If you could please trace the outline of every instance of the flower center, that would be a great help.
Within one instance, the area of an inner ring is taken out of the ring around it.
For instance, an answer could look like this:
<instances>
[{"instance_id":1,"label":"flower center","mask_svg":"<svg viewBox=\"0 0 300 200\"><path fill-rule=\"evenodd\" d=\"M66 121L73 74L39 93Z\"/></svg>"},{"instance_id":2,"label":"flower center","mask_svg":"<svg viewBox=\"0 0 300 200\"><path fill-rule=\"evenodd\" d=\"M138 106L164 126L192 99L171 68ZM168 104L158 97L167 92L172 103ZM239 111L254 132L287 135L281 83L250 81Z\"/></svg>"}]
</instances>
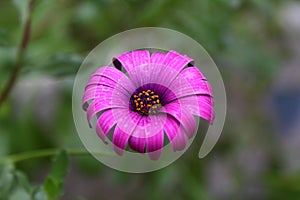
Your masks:
<instances>
[{"instance_id":1,"label":"flower center","mask_svg":"<svg viewBox=\"0 0 300 200\"><path fill-rule=\"evenodd\" d=\"M161 103L159 96L153 91L149 89L148 90L144 90L138 93L133 95L131 98L131 105L132 103L133 110L142 115L147 115L145 116L156 114L161 107L162 106Z\"/></svg>"}]
</instances>

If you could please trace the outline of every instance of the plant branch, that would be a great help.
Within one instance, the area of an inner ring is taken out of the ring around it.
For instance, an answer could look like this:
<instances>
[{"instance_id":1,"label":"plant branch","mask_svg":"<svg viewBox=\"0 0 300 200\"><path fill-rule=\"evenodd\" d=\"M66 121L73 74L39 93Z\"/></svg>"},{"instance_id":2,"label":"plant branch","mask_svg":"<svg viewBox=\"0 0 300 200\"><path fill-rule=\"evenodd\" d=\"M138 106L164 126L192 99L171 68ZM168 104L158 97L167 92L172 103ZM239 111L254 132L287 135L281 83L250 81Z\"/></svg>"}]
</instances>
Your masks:
<instances>
[{"instance_id":1,"label":"plant branch","mask_svg":"<svg viewBox=\"0 0 300 200\"><path fill-rule=\"evenodd\" d=\"M60 150L61 149L44 149L40 150L35 150L21 153L17 154L10 155L6 157L2 158L0 158L0 166L6 164L10 163L14 163L26 160L37 158L47 157L56 155ZM90 152L89 152L85 150L66 150L69 155L79 156L82 155L89 155L90 153ZM112 156L115 154L108 152L92 152L94 154L96 154L106 156Z\"/></svg>"},{"instance_id":2,"label":"plant branch","mask_svg":"<svg viewBox=\"0 0 300 200\"><path fill-rule=\"evenodd\" d=\"M34 4L35 0L31 0L29 3L28 8L28 14L25 23L22 38L21 43L19 47L18 54L16 60L16 62L11 75L8 80L0 96L0 107L4 101L5 101L13 87L17 79L20 69L21 69L24 56L30 38L31 26L31 17Z\"/></svg>"}]
</instances>

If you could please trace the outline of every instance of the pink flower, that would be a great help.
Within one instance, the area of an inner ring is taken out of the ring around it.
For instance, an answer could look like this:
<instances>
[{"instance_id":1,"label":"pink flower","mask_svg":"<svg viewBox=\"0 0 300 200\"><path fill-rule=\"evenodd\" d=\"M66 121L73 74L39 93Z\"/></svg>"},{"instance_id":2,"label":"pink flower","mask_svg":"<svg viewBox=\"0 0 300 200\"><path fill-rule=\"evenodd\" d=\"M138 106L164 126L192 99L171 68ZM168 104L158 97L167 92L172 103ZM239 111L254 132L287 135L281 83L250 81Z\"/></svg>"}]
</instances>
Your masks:
<instances>
[{"instance_id":1,"label":"pink flower","mask_svg":"<svg viewBox=\"0 0 300 200\"><path fill-rule=\"evenodd\" d=\"M148 153L150 158L155 160L160 157L166 139L170 142L174 151L183 150L186 145L187 138L191 138L195 134L197 125L194 115L201 117L212 123L214 119L214 115L212 91L210 85L202 73L193 64L193 60L185 55L182 55L174 51L169 51L166 55L165 53L155 52L151 54L148 50L136 50L131 52L127 52L112 59L114 67L110 66L102 67L92 74L86 86L82 102L83 107L86 111L89 124L94 116L97 116L96 127L96 131L99 137L105 142L109 132L112 132L112 141L115 151L121 156L127 145L132 149L141 153Z\"/></svg>"}]
</instances>

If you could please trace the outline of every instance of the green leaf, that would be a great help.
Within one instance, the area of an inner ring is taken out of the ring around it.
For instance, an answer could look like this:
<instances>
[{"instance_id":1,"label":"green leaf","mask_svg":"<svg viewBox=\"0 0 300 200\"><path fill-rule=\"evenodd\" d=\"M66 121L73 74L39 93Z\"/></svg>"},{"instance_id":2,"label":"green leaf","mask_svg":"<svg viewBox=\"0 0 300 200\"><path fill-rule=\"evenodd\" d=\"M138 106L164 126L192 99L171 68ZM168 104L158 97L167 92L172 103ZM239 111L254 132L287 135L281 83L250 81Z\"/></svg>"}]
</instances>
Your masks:
<instances>
[{"instance_id":1,"label":"green leaf","mask_svg":"<svg viewBox=\"0 0 300 200\"><path fill-rule=\"evenodd\" d=\"M8 135L7 131L4 129L0 128L0 133L1 131L0 138L0 156L4 156L7 155L8 151L9 138Z\"/></svg>"},{"instance_id":2,"label":"green leaf","mask_svg":"<svg viewBox=\"0 0 300 200\"><path fill-rule=\"evenodd\" d=\"M30 0L12 0L13 3L19 12L19 15L21 23L24 24L26 20L28 13L28 7Z\"/></svg>"},{"instance_id":3,"label":"green leaf","mask_svg":"<svg viewBox=\"0 0 300 200\"><path fill-rule=\"evenodd\" d=\"M12 165L6 165L0 168L0 200L6 200L8 197L10 193L13 188L14 182L14 174L13 176L14 166Z\"/></svg>"},{"instance_id":4,"label":"green leaf","mask_svg":"<svg viewBox=\"0 0 300 200\"><path fill-rule=\"evenodd\" d=\"M24 188L18 187L18 188L14 190L12 194L10 195L9 200L31 200L30 194L26 191L25 192Z\"/></svg>"},{"instance_id":5,"label":"green leaf","mask_svg":"<svg viewBox=\"0 0 300 200\"><path fill-rule=\"evenodd\" d=\"M56 54L48 59L45 63L45 64L41 66L42 67L38 69L40 70L47 73L47 74L59 77L71 75L75 75L77 72L84 58L76 54Z\"/></svg>"},{"instance_id":6,"label":"green leaf","mask_svg":"<svg viewBox=\"0 0 300 200\"><path fill-rule=\"evenodd\" d=\"M43 187L38 187L36 188L35 188L32 195L32 199L35 200L48 200L47 197L47 195Z\"/></svg>"},{"instance_id":7,"label":"green leaf","mask_svg":"<svg viewBox=\"0 0 300 200\"><path fill-rule=\"evenodd\" d=\"M59 197L62 191L62 186L61 188L62 182L63 181L58 181L54 178L50 176L48 176L44 184L44 189L46 192L49 200L54 200Z\"/></svg>"},{"instance_id":8,"label":"green leaf","mask_svg":"<svg viewBox=\"0 0 300 200\"><path fill-rule=\"evenodd\" d=\"M0 47L3 47L12 46L12 43L11 38L8 31L6 29L0 28Z\"/></svg>"},{"instance_id":9,"label":"green leaf","mask_svg":"<svg viewBox=\"0 0 300 200\"><path fill-rule=\"evenodd\" d=\"M26 175L23 173L19 171L18 170L15 174L17 180L19 184L19 186L21 186L26 192L31 193L31 190L32 192L31 186Z\"/></svg>"},{"instance_id":10,"label":"green leaf","mask_svg":"<svg viewBox=\"0 0 300 200\"><path fill-rule=\"evenodd\" d=\"M68 157L66 151L62 150L57 156L55 156L52 162L52 168L49 174L44 183L43 188L47 195L48 199L49 200L54 200L58 198L61 196L63 189L63 181L65 176L67 172L68 164Z\"/></svg>"},{"instance_id":11,"label":"green leaf","mask_svg":"<svg viewBox=\"0 0 300 200\"><path fill-rule=\"evenodd\" d=\"M52 168L50 173L51 174L49 175L58 180L63 180L63 179L67 172L68 164L68 159L67 152L64 150L63 150L56 156L55 156L52 162Z\"/></svg>"}]
</instances>

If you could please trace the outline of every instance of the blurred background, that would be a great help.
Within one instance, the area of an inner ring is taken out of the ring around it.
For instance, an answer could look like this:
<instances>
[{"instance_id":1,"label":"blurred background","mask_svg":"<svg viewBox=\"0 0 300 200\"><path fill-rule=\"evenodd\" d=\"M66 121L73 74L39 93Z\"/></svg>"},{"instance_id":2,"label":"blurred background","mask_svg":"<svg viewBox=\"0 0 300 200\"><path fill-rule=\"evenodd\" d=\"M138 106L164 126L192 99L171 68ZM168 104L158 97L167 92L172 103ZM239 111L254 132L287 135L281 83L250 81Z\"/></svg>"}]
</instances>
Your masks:
<instances>
[{"instance_id":1,"label":"blurred background","mask_svg":"<svg viewBox=\"0 0 300 200\"><path fill-rule=\"evenodd\" d=\"M17 79L8 97L0 106L0 154L2 161L7 155L48 148L69 149L83 147L74 127L71 107L73 82L77 71L85 56L98 44L110 36L129 29L146 26L157 26L169 28L179 31L191 37L203 45L216 63L223 77L228 99L228 109L226 123L220 139L212 152L202 160L197 157L201 142L200 138L196 138L195 144L176 162L160 171L143 174L128 174L116 171L105 166L89 155L77 156L68 155L67 173L64 179L54 183L45 181L56 168L49 157L36 158L15 163L1 163L0 178L0 199L46 199L47 194L53 199L73 200L126 199L169 199L176 200L189 199L193 200L228 199L300 199L300 2L285 0L194 0L187 1L173 0L153 0L149 1L135 0L35 0L31 16L30 40L26 48ZM4 89L8 80L12 76L28 15L28 0L0 0L0 92Z\"/></svg>"}]
</instances>

